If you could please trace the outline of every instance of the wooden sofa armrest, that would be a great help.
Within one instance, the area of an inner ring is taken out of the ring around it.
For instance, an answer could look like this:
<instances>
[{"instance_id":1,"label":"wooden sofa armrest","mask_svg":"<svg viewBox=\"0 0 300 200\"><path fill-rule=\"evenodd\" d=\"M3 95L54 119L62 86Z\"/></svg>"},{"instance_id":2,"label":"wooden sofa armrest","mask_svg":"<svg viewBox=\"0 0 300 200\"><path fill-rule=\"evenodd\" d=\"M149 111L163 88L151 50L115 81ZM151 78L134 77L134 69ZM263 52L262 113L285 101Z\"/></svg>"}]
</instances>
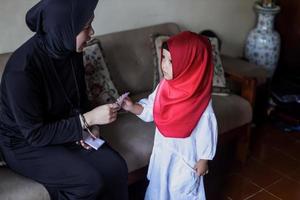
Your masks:
<instances>
[{"instance_id":1,"label":"wooden sofa armrest","mask_svg":"<svg viewBox=\"0 0 300 200\"><path fill-rule=\"evenodd\" d=\"M257 82L256 81L257 86L262 85L266 83L268 78L268 74L267 70L254 64L250 63L245 60L241 58L237 58L224 55L221 55L222 62L225 72L238 76L248 78L255 78Z\"/></svg>"},{"instance_id":2,"label":"wooden sofa armrest","mask_svg":"<svg viewBox=\"0 0 300 200\"><path fill-rule=\"evenodd\" d=\"M241 86L241 96L244 98L251 104L252 108L254 107L256 94L256 89L257 81L255 78L251 77L247 77L243 75L237 73L231 72L225 72L225 74L226 78L231 80L235 82L238 82Z\"/></svg>"},{"instance_id":3,"label":"wooden sofa armrest","mask_svg":"<svg viewBox=\"0 0 300 200\"><path fill-rule=\"evenodd\" d=\"M225 72L225 74L226 78L231 80L235 82L238 82L241 87L241 91L240 95L248 101L253 109L254 108L256 93L256 89L257 81L256 79L252 77L248 77L244 75L238 74L240 73L235 73L231 71L231 73L227 72ZM251 124L249 123L240 128L243 130L236 132L244 132L244 134L236 134L239 135L237 145L236 158L243 166L246 162L249 154L249 149L251 137Z\"/></svg>"}]
</instances>

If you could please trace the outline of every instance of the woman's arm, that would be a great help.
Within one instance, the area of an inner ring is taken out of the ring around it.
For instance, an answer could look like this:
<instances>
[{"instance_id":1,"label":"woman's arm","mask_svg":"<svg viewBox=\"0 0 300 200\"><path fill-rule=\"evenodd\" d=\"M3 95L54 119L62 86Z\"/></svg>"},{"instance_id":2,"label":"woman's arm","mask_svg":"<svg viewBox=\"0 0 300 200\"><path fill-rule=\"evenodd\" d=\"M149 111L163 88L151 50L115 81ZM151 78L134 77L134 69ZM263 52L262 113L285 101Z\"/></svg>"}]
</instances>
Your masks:
<instances>
[{"instance_id":1,"label":"woman's arm","mask_svg":"<svg viewBox=\"0 0 300 200\"><path fill-rule=\"evenodd\" d=\"M45 120L47 118L45 108L46 108L45 101L45 95L41 88L37 78L33 74L33 73L21 71L22 72L8 72L4 78L3 83L6 88L5 96L7 100L7 106L12 117L21 133L32 146L43 146L59 144L78 141L82 138L82 128L79 117L79 115L50 122Z\"/></svg>"}]
</instances>

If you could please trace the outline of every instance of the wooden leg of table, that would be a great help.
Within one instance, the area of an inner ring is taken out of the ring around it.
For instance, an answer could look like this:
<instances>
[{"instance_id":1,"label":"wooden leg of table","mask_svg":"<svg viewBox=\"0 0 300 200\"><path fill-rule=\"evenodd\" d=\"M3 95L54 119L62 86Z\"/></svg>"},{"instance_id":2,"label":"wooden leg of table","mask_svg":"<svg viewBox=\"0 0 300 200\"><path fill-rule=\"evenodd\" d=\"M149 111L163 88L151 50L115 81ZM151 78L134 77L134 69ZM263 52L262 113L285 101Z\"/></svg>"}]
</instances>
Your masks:
<instances>
[{"instance_id":1,"label":"wooden leg of table","mask_svg":"<svg viewBox=\"0 0 300 200\"><path fill-rule=\"evenodd\" d=\"M236 156L237 162L238 160L241 164L245 164L247 160L249 153L249 148L251 132L251 126L250 124L246 126L245 127L245 131L238 136L237 147Z\"/></svg>"}]
</instances>

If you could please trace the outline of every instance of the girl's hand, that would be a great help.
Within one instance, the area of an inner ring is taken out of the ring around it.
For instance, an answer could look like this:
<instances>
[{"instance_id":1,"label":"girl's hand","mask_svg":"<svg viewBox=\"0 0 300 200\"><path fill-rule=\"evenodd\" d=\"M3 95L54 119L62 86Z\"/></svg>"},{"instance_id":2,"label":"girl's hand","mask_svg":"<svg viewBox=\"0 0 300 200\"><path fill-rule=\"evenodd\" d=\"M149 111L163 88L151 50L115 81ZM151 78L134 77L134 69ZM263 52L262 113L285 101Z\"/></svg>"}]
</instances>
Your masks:
<instances>
[{"instance_id":1,"label":"girl's hand","mask_svg":"<svg viewBox=\"0 0 300 200\"><path fill-rule=\"evenodd\" d=\"M205 160L200 159L196 164L194 168L196 170L196 174L199 176L203 176L207 174L209 170L208 169L208 162L209 161Z\"/></svg>"},{"instance_id":2,"label":"girl's hand","mask_svg":"<svg viewBox=\"0 0 300 200\"><path fill-rule=\"evenodd\" d=\"M134 103L132 101L129 97L126 97L123 102L122 107L124 110L128 111L132 111L133 107L134 107Z\"/></svg>"}]
</instances>

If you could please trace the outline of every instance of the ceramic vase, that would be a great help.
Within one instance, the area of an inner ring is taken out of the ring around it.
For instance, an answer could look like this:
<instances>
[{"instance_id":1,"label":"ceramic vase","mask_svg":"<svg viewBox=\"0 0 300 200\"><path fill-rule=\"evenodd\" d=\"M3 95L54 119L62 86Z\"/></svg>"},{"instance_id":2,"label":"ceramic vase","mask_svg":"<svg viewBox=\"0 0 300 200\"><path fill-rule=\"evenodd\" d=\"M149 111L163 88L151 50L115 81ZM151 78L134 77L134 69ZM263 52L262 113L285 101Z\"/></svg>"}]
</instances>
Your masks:
<instances>
[{"instance_id":1,"label":"ceramic vase","mask_svg":"<svg viewBox=\"0 0 300 200\"><path fill-rule=\"evenodd\" d=\"M280 36L278 32L274 30L274 19L276 14L280 12L280 6L275 6L272 8L265 8L261 6L257 3L255 3L254 8L258 16L257 24L255 28L251 30L247 38L245 48L245 56L250 62L262 67L266 69L269 77L272 77L276 67L279 59L280 47Z\"/></svg>"}]
</instances>

